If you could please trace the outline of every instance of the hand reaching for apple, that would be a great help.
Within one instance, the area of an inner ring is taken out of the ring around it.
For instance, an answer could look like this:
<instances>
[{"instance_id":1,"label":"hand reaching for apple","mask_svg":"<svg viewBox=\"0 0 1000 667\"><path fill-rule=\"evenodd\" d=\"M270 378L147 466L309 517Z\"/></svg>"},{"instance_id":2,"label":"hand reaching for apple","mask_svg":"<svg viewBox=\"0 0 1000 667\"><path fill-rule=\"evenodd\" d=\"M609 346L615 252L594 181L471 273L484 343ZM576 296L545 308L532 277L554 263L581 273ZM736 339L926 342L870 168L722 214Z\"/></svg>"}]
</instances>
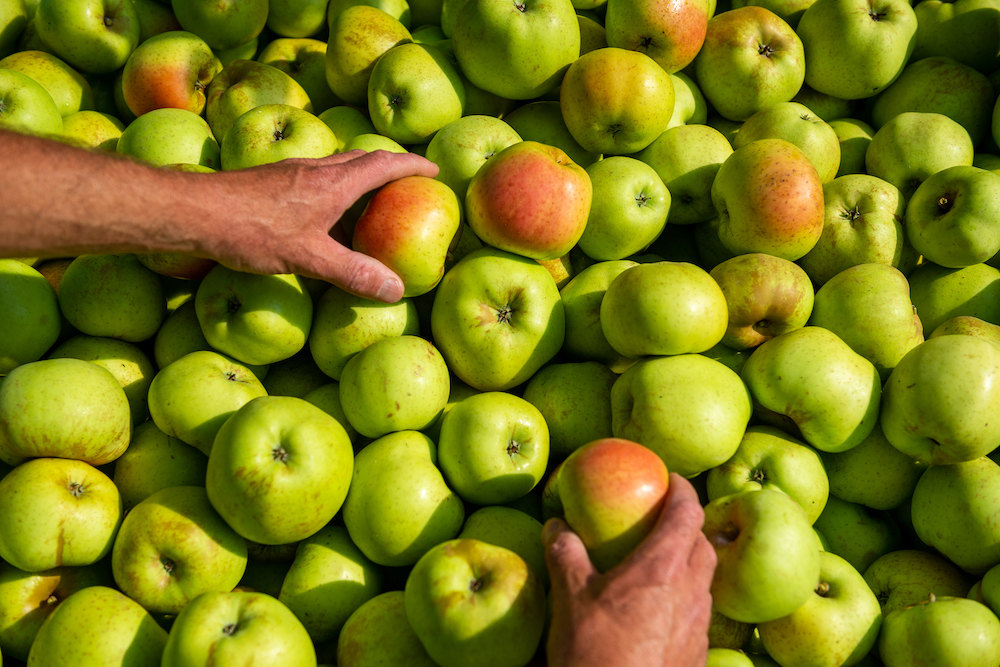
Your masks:
<instances>
[{"instance_id":1,"label":"hand reaching for apple","mask_svg":"<svg viewBox=\"0 0 1000 667\"><path fill-rule=\"evenodd\" d=\"M653 531L620 565L601 575L594 567L580 538L560 519L551 519L542 531L551 583L553 613L547 649L549 667L685 667L705 664L708 646L707 632L711 611L709 589L716 563L715 551L702 533L704 514L693 486L682 477L672 472L666 502Z\"/></svg>"}]
</instances>

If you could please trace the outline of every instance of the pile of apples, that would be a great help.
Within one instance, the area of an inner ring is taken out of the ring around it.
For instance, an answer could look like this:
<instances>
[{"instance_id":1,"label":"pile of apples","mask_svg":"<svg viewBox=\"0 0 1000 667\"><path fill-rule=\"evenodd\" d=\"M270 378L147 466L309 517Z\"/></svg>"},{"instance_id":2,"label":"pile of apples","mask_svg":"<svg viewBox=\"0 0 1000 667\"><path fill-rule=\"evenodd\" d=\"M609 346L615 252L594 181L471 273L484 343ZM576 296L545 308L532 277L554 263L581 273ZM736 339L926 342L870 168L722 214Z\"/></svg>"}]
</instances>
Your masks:
<instances>
[{"instance_id":1,"label":"pile of apples","mask_svg":"<svg viewBox=\"0 0 1000 667\"><path fill-rule=\"evenodd\" d=\"M668 492L668 470L692 479L705 504L705 533L717 552L709 666L1000 665L1000 264L1000 0L758 0L518 0L0 0L0 128L200 174L360 149L420 153L440 166L438 178L403 178L363 197L339 222L353 248L382 260L404 280L405 297L386 305L301 276L243 274L205 259L165 254L0 259L0 654L7 665L399 665L519 667L544 664L548 581L540 532L545 519L561 515L581 535L599 571L612 570L649 533Z\"/></svg>"}]
</instances>

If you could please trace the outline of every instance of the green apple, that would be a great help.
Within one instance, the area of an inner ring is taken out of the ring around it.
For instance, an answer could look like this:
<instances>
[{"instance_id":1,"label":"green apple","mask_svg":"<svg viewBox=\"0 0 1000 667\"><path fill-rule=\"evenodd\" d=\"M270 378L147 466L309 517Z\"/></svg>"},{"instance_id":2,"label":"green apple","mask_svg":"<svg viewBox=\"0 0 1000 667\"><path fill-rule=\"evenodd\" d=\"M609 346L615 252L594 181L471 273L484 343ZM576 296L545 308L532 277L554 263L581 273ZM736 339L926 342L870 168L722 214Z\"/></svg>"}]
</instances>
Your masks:
<instances>
[{"instance_id":1,"label":"green apple","mask_svg":"<svg viewBox=\"0 0 1000 667\"><path fill-rule=\"evenodd\" d=\"M662 232L666 224L671 206L671 194L654 168L634 157L614 156L600 160L586 168L593 188L593 197L586 226L578 242L579 248L589 257L598 261L620 260L645 250Z\"/></svg>"},{"instance_id":2,"label":"green apple","mask_svg":"<svg viewBox=\"0 0 1000 667\"><path fill-rule=\"evenodd\" d=\"M872 97L886 88L900 75L914 48L917 19L912 7L906 0L882 0L872 3L855 0L816 0L803 14L796 29L803 46L806 64L805 83L817 91L848 100Z\"/></svg>"},{"instance_id":3,"label":"green apple","mask_svg":"<svg viewBox=\"0 0 1000 667\"><path fill-rule=\"evenodd\" d=\"M943 56L951 58L970 66L985 74L993 73L1000 66L1000 41L994 28L1000 25L1000 6L993 0L959 0L955 2L944 2L940 0L929 0L914 7L917 20L916 42L911 60L915 61L930 56Z\"/></svg>"},{"instance_id":4,"label":"green apple","mask_svg":"<svg viewBox=\"0 0 1000 667\"><path fill-rule=\"evenodd\" d=\"M199 36L214 50L227 50L249 42L258 36L265 26L269 10L269 0L220 0L210 3L201 2L197 0L172 0L171 5L178 21L184 29Z\"/></svg>"},{"instance_id":5,"label":"green apple","mask_svg":"<svg viewBox=\"0 0 1000 667\"><path fill-rule=\"evenodd\" d=\"M704 533L715 549L719 561L711 587L714 608L727 617L748 623L763 623L788 616L809 600L820 578L821 557L813 531L805 512L795 500L781 492L762 489L742 492L714 500L705 507Z\"/></svg>"},{"instance_id":6,"label":"green apple","mask_svg":"<svg viewBox=\"0 0 1000 667\"><path fill-rule=\"evenodd\" d=\"M580 447L594 440L612 436L611 389L618 376L606 366L595 360L575 363L556 363L548 364L533 375L524 388L523 398L537 408L541 413L549 430L550 459L561 460Z\"/></svg>"},{"instance_id":7,"label":"green apple","mask_svg":"<svg viewBox=\"0 0 1000 667\"><path fill-rule=\"evenodd\" d=\"M542 413L527 400L506 392L486 391L468 397L454 405L441 422L438 450L439 465L449 486L465 501L480 505L500 505L516 500L531 491L543 477L549 457L549 431Z\"/></svg>"},{"instance_id":8,"label":"green apple","mask_svg":"<svg viewBox=\"0 0 1000 667\"><path fill-rule=\"evenodd\" d=\"M562 350L572 359L599 361L617 373L621 373L635 361L620 354L612 348L603 332L600 317L601 305L608 287L617 276L639 263L629 260L611 260L596 263L582 270L563 287L560 292L565 312L565 338Z\"/></svg>"},{"instance_id":9,"label":"green apple","mask_svg":"<svg viewBox=\"0 0 1000 667\"><path fill-rule=\"evenodd\" d=\"M613 385L611 394L613 435L640 443L656 452L664 461L670 471L689 478L725 462L737 451L752 413L751 399L747 388L734 371L717 361L698 354L689 354L664 357L652 357L641 360L624 372Z\"/></svg>"},{"instance_id":10,"label":"green apple","mask_svg":"<svg viewBox=\"0 0 1000 667\"><path fill-rule=\"evenodd\" d=\"M464 202L469 183L472 177L487 160L505 148L522 140L517 132L504 120L485 115L472 115L462 117L447 124L434 134L427 146L425 156L439 166L439 173L435 178L452 188L460 203Z\"/></svg>"},{"instance_id":11,"label":"green apple","mask_svg":"<svg viewBox=\"0 0 1000 667\"><path fill-rule=\"evenodd\" d=\"M355 150L363 150L366 152L373 152L379 150L403 154L410 152L397 142L387 137L374 133L367 134L360 134L353 137L344 144L340 152L347 152Z\"/></svg>"},{"instance_id":12,"label":"green apple","mask_svg":"<svg viewBox=\"0 0 1000 667\"><path fill-rule=\"evenodd\" d=\"M531 567L519 556L510 550L473 539L458 539L444 542L431 549L421 557L407 578L404 601L407 619L430 656L442 667L476 664L485 667L511 667L527 664L541 642L546 606L544 589Z\"/></svg>"},{"instance_id":13,"label":"green apple","mask_svg":"<svg viewBox=\"0 0 1000 667\"><path fill-rule=\"evenodd\" d=\"M515 12L507 5L496 0L469 0L457 15L452 40L454 52L464 74L477 87L504 98L518 100L531 100L549 92L559 85L568 67L580 56L580 29L571 0L528 0Z\"/></svg>"},{"instance_id":14,"label":"green apple","mask_svg":"<svg viewBox=\"0 0 1000 667\"><path fill-rule=\"evenodd\" d=\"M43 665L74 664L84 667L96 667L111 664L127 667L141 667L158 663L167 641L167 632L159 626L153 616L138 603L115 589L104 586L91 586L75 592L62 602L40 627L27 659L27 664L39 667Z\"/></svg>"},{"instance_id":15,"label":"green apple","mask_svg":"<svg viewBox=\"0 0 1000 667\"><path fill-rule=\"evenodd\" d=\"M687 67L694 59L702 46L706 36L708 19L712 16L715 3L704 0L692 0L672 3L667 8L655 2L644 1L622 2L617 1L606 4L605 24L608 45L644 53L654 60L662 69L672 75ZM591 0L578 0L573 4L578 10L591 5L596 8L604 3Z\"/></svg>"},{"instance_id":16,"label":"green apple","mask_svg":"<svg viewBox=\"0 0 1000 667\"><path fill-rule=\"evenodd\" d=\"M957 316L946 321L939 325L927 338L934 338L940 336L954 334L970 335L983 338L992 342L996 345L1000 345L1000 326L993 324L972 316Z\"/></svg>"},{"instance_id":17,"label":"green apple","mask_svg":"<svg viewBox=\"0 0 1000 667\"><path fill-rule=\"evenodd\" d=\"M600 154L585 150L573 137L565 123L559 101L541 100L523 104L502 118L516 131L522 140L533 141L556 147L566 153L573 162L585 168L599 160Z\"/></svg>"},{"instance_id":18,"label":"green apple","mask_svg":"<svg viewBox=\"0 0 1000 667\"><path fill-rule=\"evenodd\" d=\"M835 452L846 451L861 442L871 431L877 422L881 395L881 383L877 369L870 361L857 353L833 332L816 326L807 326L774 338L757 347L744 366L740 375L753 397L755 412L765 421L786 429L797 429L805 441L820 451Z\"/></svg>"},{"instance_id":19,"label":"green apple","mask_svg":"<svg viewBox=\"0 0 1000 667\"><path fill-rule=\"evenodd\" d=\"M405 0L330 0L327 4L327 22L330 26L337 15L349 7L357 5L366 5L380 9L399 21L408 29L412 26L419 28L429 25L441 25L440 20L412 22L410 3ZM442 9L441 0L437 0L439 15Z\"/></svg>"},{"instance_id":20,"label":"green apple","mask_svg":"<svg viewBox=\"0 0 1000 667\"><path fill-rule=\"evenodd\" d=\"M755 625L744 623L730 619L713 608L711 614L708 634L710 650L714 648L722 648L734 650L747 646L754 634Z\"/></svg>"},{"instance_id":21,"label":"green apple","mask_svg":"<svg viewBox=\"0 0 1000 667\"><path fill-rule=\"evenodd\" d=\"M338 638L336 664L340 667L374 667L390 664L406 665L410 667L439 667L428 655L406 618L404 590L397 590L384 593L366 602L346 622Z\"/></svg>"},{"instance_id":22,"label":"green apple","mask_svg":"<svg viewBox=\"0 0 1000 667\"><path fill-rule=\"evenodd\" d=\"M237 59L228 65L213 78L207 89L205 114L214 136L221 142L238 118L248 111L266 104L282 104L313 112L313 106L309 96L302 86L287 73L273 66L252 60Z\"/></svg>"},{"instance_id":23,"label":"green apple","mask_svg":"<svg viewBox=\"0 0 1000 667\"><path fill-rule=\"evenodd\" d=\"M825 550L835 553L847 561L860 572L864 572L876 560L883 555L902 548L900 530L888 512L871 509L854 503L850 503L831 495L823 512L813 525L826 541Z\"/></svg>"},{"instance_id":24,"label":"green apple","mask_svg":"<svg viewBox=\"0 0 1000 667\"><path fill-rule=\"evenodd\" d=\"M268 372L262 380L268 395L292 396L301 398L311 391L329 383L331 379L319 369L308 350L304 349L288 359L277 362L268 366Z\"/></svg>"},{"instance_id":25,"label":"green apple","mask_svg":"<svg viewBox=\"0 0 1000 667\"><path fill-rule=\"evenodd\" d=\"M720 648L716 647L708 649L707 656L706 667L753 667L754 663L746 654L741 651L727 648Z\"/></svg>"},{"instance_id":26,"label":"green apple","mask_svg":"<svg viewBox=\"0 0 1000 667\"><path fill-rule=\"evenodd\" d=\"M24 0L11 0L0 6L0 57L3 57L15 51L18 40L29 21L28 9Z\"/></svg>"},{"instance_id":27,"label":"green apple","mask_svg":"<svg viewBox=\"0 0 1000 667\"><path fill-rule=\"evenodd\" d=\"M360 451L355 459L354 471L347 499L344 504L343 518L352 540L370 560L381 565L397 567L414 564L430 548L457 535L464 519L464 509L461 499L447 486L437 465L437 446L426 436L416 431L402 431L379 438Z\"/></svg>"},{"instance_id":28,"label":"green apple","mask_svg":"<svg viewBox=\"0 0 1000 667\"><path fill-rule=\"evenodd\" d=\"M832 127L803 104L795 102L780 102L757 112L745 121L733 142L733 147L737 149L759 139L772 138L783 139L797 145L810 160L816 169L822 183L826 183L834 179L840 166L840 145L836 134Z\"/></svg>"},{"instance_id":29,"label":"green apple","mask_svg":"<svg viewBox=\"0 0 1000 667\"><path fill-rule=\"evenodd\" d=\"M316 667L317 663L315 648L304 626L286 606L271 596L262 593L233 591L205 593L191 601L174 620L162 654L161 667L208 667L215 664L235 664L264 659L273 664L278 662L289 667Z\"/></svg>"},{"instance_id":30,"label":"green apple","mask_svg":"<svg viewBox=\"0 0 1000 667\"><path fill-rule=\"evenodd\" d=\"M963 597L970 588L970 577L948 560L937 554L919 550L897 550L881 556L864 571L865 580L880 602L884 617L899 609L920 603L930 595Z\"/></svg>"},{"instance_id":31,"label":"green apple","mask_svg":"<svg viewBox=\"0 0 1000 667\"><path fill-rule=\"evenodd\" d=\"M158 0L132 0L140 27L139 44L160 33L182 29L175 16L169 2L162 2Z\"/></svg>"},{"instance_id":32,"label":"green apple","mask_svg":"<svg viewBox=\"0 0 1000 667\"><path fill-rule=\"evenodd\" d=\"M943 596L939 598L932 593L927 600L892 612L885 617L878 644L879 653L886 667L900 667L918 664L918 661L930 661L943 667L986 667L1000 661L1000 621L984 604L960 597Z\"/></svg>"},{"instance_id":33,"label":"green apple","mask_svg":"<svg viewBox=\"0 0 1000 667\"><path fill-rule=\"evenodd\" d=\"M87 147L112 152L116 152L118 142L125 126L122 122L113 116L96 111L88 110L82 110L64 117L64 136L83 142Z\"/></svg>"},{"instance_id":34,"label":"green apple","mask_svg":"<svg viewBox=\"0 0 1000 667\"><path fill-rule=\"evenodd\" d=\"M850 117L855 110L856 102L852 100L847 100L816 91L803 83L802 87L791 101L802 104L808 108L812 113L828 122L833 119Z\"/></svg>"},{"instance_id":35,"label":"green apple","mask_svg":"<svg viewBox=\"0 0 1000 667\"><path fill-rule=\"evenodd\" d=\"M346 144L355 137L361 135L376 134L375 128L366 114L354 107L344 105L332 106L326 110L318 113L318 118L324 122L334 133L337 140L337 153L344 152Z\"/></svg>"},{"instance_id":36,"label":"green apple","mask_svg":"<svg viewBox=\"0 0 1000 667\"><path fill-rule=\"evenodd\" d=\"M505 548L521 556L533 570L545 589L548 590L549 576L544 557L545 549L541 539L542 525L539 520L524 512L508 506L492 506L478 509L467 518L458 539L474 539Z\"/></svg>"},{"instance_id":37,"label":"green apple","mask_svg":"<svg viewBox=\"0 0 1000 667\"><path fill-rule=\"evenodd\" d=\"M207 591L229 592L238 584L243 576L247 561L247 542L229 526L213 508L203 486L175 486L159 490L133 507L122 522L112 552L112 568L115 580L120 590L152 613L177 614L193 599Z\"/></svg>"},{"instance_id":38,"label":"green apple","mask_svg":"<svg viewBox=\"0 0 1000 667\"><path fill-rule=\"evenodd\" d=\"M907 275L911 293L911 300L923 325L924 330L932 332L946 321L958 316L973 316L992 323L1000 323L1000 303L996 296L1000 287L1000 271L987 264L979 264L957 269L950 269L928 262L923 262Z\"/></svg>"},{"instance_id":39,"label":"green apple","mask_svg":"<svg viewBox=\"0 0 1000 667\"><path fill-rule=\"evenodd\" d=\"M22 364L37 361L47 352L58 339L61 328L61 316L56 291L39 271L20 261L9 259L0 259L0 337L5 341L0 356L0 376L6 375Z\"/></svg>"},{"instance_id":40,"label":"green apple","mask_svg":"<svg viewBox=\"0 0 1000 667\"><path fill-rule=\"evenodd\" d=\"M96 468L82 461L60 458L37 458L21 464L0 480L0 500L5 510L0 517L0 558L17 568L29 572L40 572L63 566L83 566L95 563L110 553L122 519L123 509L120 495L110 478Z\"/></svg>"},{"instance_id":41,"label":"green apple","mask_svg":"<svg viewBox=\"0 0 1000 667\"><path fill-rule=\"evenodd\" d=\"M205 119L190 110L174 108L158 108L145 113L126 127L116 146L117 153L145 161L156 166L182 163L195 164L217 169L221 166L219 142Z\"/></svg>"},{"instance_id":42,"label":"green apple","mask_svg":"<svg viewBox=\"0 0 1000 667\"><path fill-rule=\"evenodd\" d=\"M210 452L217 432L233 413L252 399L266 395L265 388L249 368L225 356L210 350L199 350L185 355L162 369L154 377L149 389L149 407L152 420L161 431L196 448L206 455Z\"/></svg>"},{"instance_id":43,"label":"green apple","mask_svg":"<svg viewBox=\"0 0 1000 667\"><path fill-rule=\"evenodd\" d=\"M327 19L327 12L328 4L327 0L295 0L284 2L274 1L270 2L266 25L273 32L281 37L292 38L307 38L321 32L328 26Z\"/></svg>"},{"instance_id":44,"label":"green apple","mask_svg":"<svg viewBox=\"0 0 1000 667\"><path fill-rule=\"evenodd\" d=\"M78 70L90 73L107 73L122 68L139 42L140 27L134 6L129 0L40 0L35 13L34 24L42 41L61 58Z\"/></svg>"},{"instance_id":45,"label":"green apple","mask_svg":"<svg viewBox=\"0 0 1000 667\"><path fill-rule=\"evenodd\" d=\"M708 498L712 500L745 490L766 488L781 491L793 498L803 507L810 522L814 523L825 507L829 493L829 484L822 459L816 450L775 428L767 426L751 426L747 430L735 454L727 461L709 471L707 481Z\"/></svg>"},{"instance_id":46,"label":"green apple","mask_svg":"<svg viewBox=\"0 0 1000 667\"><path fill-rule=\"evenodd\" d=\"M371 344L352 357L345 366L340 376L340 398L345 415L357 431L366 437L377 438L395 431L425 429L439 418L447 402L450 389L449 370L440 352L428 341L417 336L406 335L384 338Z\"/></svg>"},{"instance_id":47,"label":"green apple","mask_svg":"<svg viewBox=\"0 0 1000 667\"><path fill-rule=\"evenodd\" d=\"M264 104L248 111L237 118L221 141L220 158L222 170L242 169L292 158L319 158L331 156L337 150L337 140L330 128L310 112L287 104Z\"/></svg>"},{"instance_id":48,"label":"green apple","mask_svg":"<svg viewBox=\"0 0 1000 667\"><path fill-rule=\"evenodd\" d=\"M178 29L159 34L144 40L135 50L126 63L116 87L116 94L120 92L121 101L132 115L140 116L152 110L165 107L182 109L201 115L206 104L205 93L213 77L222 70L222 64L202 38L192 33ZM124 121L129 120L120 112L119 117Z\"/></svg>"},{"instance_id":49,"label":"green apple","mask_svg":"<svg viewBox=\"0 0 1000 667\"><path fill-rule=\"evenodd\" d=\"M348 618L359 608L382 591L382 570L363 555L351 540L347 531L343 526L328 525L299 543L291 566L284 578L278 597L302 622L314 643L336 640Z\"/></svg>"},{"instance_id":50,"label":"green apple","mask_svg":"<svg viewBox=\"0 0 1000 667\"><path fill-rule=\"evenodd\" d=\"M837 173L838 177L849 174L865 174L865 154L875 131L871 126L860 120L852 118L837 118L829 121L830 126L834 129L840 143L841 155L841 162Z\"/></svg>"},{"instance_id":51,"label":"green apple","mask_svg":"<svg viewBox=\"0 0 1000 667\"><path fill-rule=\"evenodd\" d=\"M779 102L789 102L802 86L807 67L802 41L789 24L772 11L758 6L745 6L713 16L708 22L704 43L694 60L695 77L705 97L718 113L729 120L744 121L758 111Z\"/></svg>"},{"instance_id":52,"label":"green apple","mask_svg":"<svg viewBox=\"0 0 1000 667\"><path fill-rule=\"evenodd\" d=\"M368 82L377 60L394 46L412 41L410 33L400 21L381 9L363 4L348 7L337 13L330 21L330 34L326 54L326 76L329 87L336 96L348 104L365 107L367 103Z\"/></svg>"},{"instance_id":53,"label":"green apple","mask_svg":"<svg viewBox=\"0 0 1000 667\"><path fill-rule=\"evenodd\" d=\"M344 428L352 443L358 443L360 436L351 424L344 413L340 398L339 382L330 382L307 393L302 398L318 407L338 421Z\"/></svg>"},{"instance_id":54,"label":"green apple","mask_svg":"<svg viewBox=\"0 0 1000 667\"><path fill-rule=\"evenodd\" d=\"M21 51L0 59L0 68L20 72L30 77L43 86L53 99L63 118L82 110L89 110L94 108L93 92L89 83L82 75L58 57L42 51Z\"/></svg>"},{"instance_id":55,"label":"green apple","mask_svg":"<svg viewBox=\"0 0 1000 667\"><path fill-rule=\"evenodd\" d=\"M318 115L322 112L342 103L331 90L326 80L326 44L323 40L305 38L280 38L272 41L262 49L256 59L260 63L272 66L286 73L301 86L310 99L313 113ZM316 0L305 0L314 4Z\"/></svg>"},{"instance_id":56,"label":"green apple","mask_svg":"<svg viewBox=\"0 0 1000 667\"><path fill-rule=\"evenodd\" d=\"M647 355L670 355L703 352L721 341L727 330L728 312L725 294L709 273L694 264L664 261L638 265L622 273L608 287L601 305L601 326L610 346L626 357L639 357Z\"/></svg>"},{"instance_id":57,"label":"green apple","mask_svg":"<svg viewBox=\"0 0 1000 667\"><path fill-rule=\"evenodd\" d=\"M347 433L334 418L305 400L293 397L271 396L251 400L226 421L219 430L209 455L206 484L209 500L222 517L245 538L267 545L285 544L305 539L327 524L343 505L351 480L353 450Z\"/></svg>"},{"instance_id":58,"label":"green apple","mask_svg":"<svg viewBox=\"0 0 1000 667\"><path fill-rule=\"evenodd\" d=\"M302 279L292 274L264 275L240 272L218 265L200 283L195 300L197 316L206 339L213 348L242 362L252 364L268 364L289 358L305 347L309 335L313 311L313 303Z\"/></svg>"},{"instance_id":59,"label":"green apple","mask_svg":"<svg viewBox=\"0 0 1000 667\"><path fill-rule=\"evenodd\" d=\"M4 69L0 69L0 129L35 135L61 135L63 128L62 116L51 95L33 79L22 73Z\"/></svg>"},{"instance_id":60,"label":"green apple","mask_svg":"<svg viewBox=\"0 0 1000 667\"><path fill-rule=\"evenodd\" d=\"M707 119L707 103L699 87L690 76L680 72L675 72L670 75L674 87L675 101L673 113L667 125L667 129L689 124L704 124Z\"/></svg>"},{"instance_id":61,"label":"green apple","mask_svg":"<svg viewBox=\"0 0 1000 667\"><path fill-rule=\"evenodd\" d=\"M521 384L558 352L563 342L565 331L565 314L558 290L548 271L536 261L494 248L485 247L467 255L448 271L437 288L431 314L431 327L436 344L452 372L464 382L482 391L505 390Z\"/></svg>"},{"instance_id":62,"label":"green apple","mask_svg":"<svg viewBox=\"0 0 1000 667\"><path fill-rule=\"evenodd\" d=\"M332 285L317 301L308 341L310 351L316 364L326 374L338 382L348 361L360 351L382 338L419 334L419 325L417 312L413 299L405 298L394 304L387 304L353 295Z\"/></svg>"},{"instance_id":63,"label":"green apple","mask_svg":"<svg viewBox=\"0 0 1000 667\"><path fill-rule=\"evenodd\" d=\"M93 465L103 465L119 457L128 446L132 424L128 398L118 381L105 367L80 359L65 358L42 360L21 365L7 374L0 386L0 459L11 465L18 465L33 457L60 457L85 461Z\"/></svg>"},{"instance_id":64,"label":"green apple","mask_svg":"<svg viewBox=\"0 0 1000 667\"><path fill-rule=\"evenodd\" d=\"M153 421L147 421L135 426L128 448L115 462L113 480L121 495L124 509L128 510L161 489L178 486L193 486L204 485L208 458L198 450L177 439L162 432Z\"/></svg>"}]
</instances>

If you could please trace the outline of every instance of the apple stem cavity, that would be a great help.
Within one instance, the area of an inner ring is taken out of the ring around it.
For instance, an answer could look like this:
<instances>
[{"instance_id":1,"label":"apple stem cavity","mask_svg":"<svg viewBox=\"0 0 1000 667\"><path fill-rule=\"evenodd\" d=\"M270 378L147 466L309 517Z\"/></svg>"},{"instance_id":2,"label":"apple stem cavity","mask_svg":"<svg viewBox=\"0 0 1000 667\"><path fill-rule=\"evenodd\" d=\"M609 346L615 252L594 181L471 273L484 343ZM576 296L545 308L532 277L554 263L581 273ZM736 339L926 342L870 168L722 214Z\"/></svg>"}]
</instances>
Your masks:
<instances>
[{"instance_id":1,"label":"apple stem cavity","mask_svg":"<svg viewBox=\"0 0 1000 667\"><path fill-rule=\"evenodd\" d=\"M526 6L524 2L515 2L515 5L516 9L522 13L526 13Z\"/></svg>"},{"instance_id":2,"label":"apple stem cavity","mask_svg":"<svg viewBox=\"0 0 1000 667\"><path fill-rule=\"evenodd\" d=\"M51 594L45 599L44 603L47 605L53 605L59 603L59 598L55 594Z\"/></svg>"},{"instance_id":3,"label":"apple stem cavity","mask_svg":"<svg viewBox=\"0 0 1000 667\"><path fill-rule=\"evenodd\" d=\"M870 18L874 21L880 21L885 18L885 13L878 13L873 9L869 11Z\"/></svg>"},{"instance_id":4,"label":"apple stem cavity","mask_svg":"<svg viewBox=\"0 0 1000 667\"><path fill-rule=\"evenodd\" d=\"M750 480L759 484L763 484L767 478L766 473L760 469L756 469L751 472Z\"/></svg>"}]
</instances>

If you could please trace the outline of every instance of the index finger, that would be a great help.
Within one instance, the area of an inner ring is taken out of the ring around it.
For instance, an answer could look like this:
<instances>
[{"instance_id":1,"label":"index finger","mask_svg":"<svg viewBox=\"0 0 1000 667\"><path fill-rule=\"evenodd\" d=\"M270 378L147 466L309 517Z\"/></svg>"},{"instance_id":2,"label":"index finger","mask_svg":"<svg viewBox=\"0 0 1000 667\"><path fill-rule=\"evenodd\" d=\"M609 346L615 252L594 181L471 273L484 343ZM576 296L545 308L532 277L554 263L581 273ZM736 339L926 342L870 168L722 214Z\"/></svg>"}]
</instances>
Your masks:
<instances>
[{"instance_id":1,"label":"index finger","mask_svg":"<svg viewBox=\"0 0 1000 667\"><path fill-rule=\"evenodd\" d=\"M405 177L418 175L432 178L436 176L439 170L436 164L419 155L408 153L394 153L380 150L363 154L342 164L350 166L355 171L349 185L353 191L353 201L365 193L378 188L388 183Z\"/></svg>"}]
</instances>

